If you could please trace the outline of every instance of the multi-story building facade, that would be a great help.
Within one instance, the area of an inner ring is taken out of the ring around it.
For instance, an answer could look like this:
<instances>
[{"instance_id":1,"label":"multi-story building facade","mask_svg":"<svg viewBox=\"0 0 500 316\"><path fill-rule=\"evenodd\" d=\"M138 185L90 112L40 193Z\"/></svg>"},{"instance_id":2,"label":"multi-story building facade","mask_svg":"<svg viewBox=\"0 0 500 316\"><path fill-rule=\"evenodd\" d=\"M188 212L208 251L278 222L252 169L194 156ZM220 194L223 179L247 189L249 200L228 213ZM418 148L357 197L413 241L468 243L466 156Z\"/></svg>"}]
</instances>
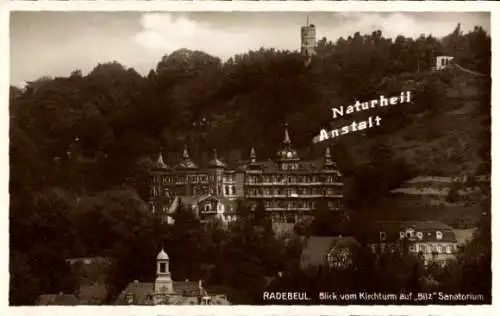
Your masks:
<instances>
[{"instance_id":1,"label":"multi-story building facade","mask_svg":"<svg viewBox=\"0 0 500 316\"><path fill-rule=\"evenodd\" d=\"M184 149L183 157L180 163L172 168L168 167L164 161L161 153L155 167L152 171L151 207L154 212L166 212L176 196L196 196L203 195L222 196L233 201L238 198L244 198L253 208L259 203L263 204L275 222L283 222L294 223L312 211L320 199L326 200L330 209L335 210L342 210L343 190L342 176L331 156L330 149L326 148L323 159L319 161L301 161L296 150L292 148L292 143L286 126L285 135L282 148L277 152L276 160L258 161L256 151L252 148L250 154L250 161L235 169L230 169L214 153L214 157L205 168L200 168L190 159L187 148Z\"/></svg>"},{"instance_id":2,"label":"multi-story building facade","mask_svg":"<svg viewBox=\"0 0 500 316\"><path fill-rule=\"evenodd\" d=\"M342 207L343 191L342 176L332 159L329 148L326 148L323 161L301 161L296 150L293 149L287 128L285 128L285 137L283 143L283 148L278 151L276 159L261 162L257 161L255 152L252 148L250 163L244 166L244 198L255 206L259 202L263 203L267 211L271 211L274 222L283 222L294 223L312 211L320 199L326 199L330 209L339 211Z\"/></svg>"},{"instance_id":3,"label":"multi-story building facade","mask_svg":"<svg viewBox=\"0 0 500 316\"><path fill-rule=\"evenodd\" d=\"M458 245L455 233L452 228L439 222L429 221L424 222L378 222L373 225L372 229L368 229L368 243L374 254L379 254L404 251L420 256L426 264L433 262L444 264L449 260L454 258L458 250Z\"/></svg>"},{"instance_id":4,"label":"multi-story building facade","mask_svg":"<svg viewBox=\"0 0 500 316\"><path fill-rule=\"evenodd\" d=\"M225 164L217 157L217 153L214 150L214 157L205 168L200 168L190 157L187 146L185 146L181 160L177 165L170 167L164 161L163 152L160 153L154 167L151 171L152 181L150 199L150 206L152 211L156 213L163 213L167 212L170 205L174 200L176 196L223 196L233 201L237 196L235 186L235 170L229 170Z\"/></svg>"}]
</instances>

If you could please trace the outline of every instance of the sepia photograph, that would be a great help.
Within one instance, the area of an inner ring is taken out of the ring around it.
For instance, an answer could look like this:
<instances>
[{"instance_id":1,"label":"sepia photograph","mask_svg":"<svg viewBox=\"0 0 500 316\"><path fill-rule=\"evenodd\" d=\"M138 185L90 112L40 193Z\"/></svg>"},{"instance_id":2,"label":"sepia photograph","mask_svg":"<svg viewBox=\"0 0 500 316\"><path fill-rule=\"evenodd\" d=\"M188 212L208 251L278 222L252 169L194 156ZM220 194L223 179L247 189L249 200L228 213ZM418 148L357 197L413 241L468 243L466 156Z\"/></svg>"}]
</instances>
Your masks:
<instances>
[{"instance_id":1,"label":"sepia photograph","mask_svg":"<svg viewBox=\"0 0 500 316\"><path fill-rule=\"evenodd\" d=\"M153 305L492 305L491 168L491 16L489 12L264 12L230 11L226 12L10 11L9 176L9 306Z\"/></svg>"}]
</instances>

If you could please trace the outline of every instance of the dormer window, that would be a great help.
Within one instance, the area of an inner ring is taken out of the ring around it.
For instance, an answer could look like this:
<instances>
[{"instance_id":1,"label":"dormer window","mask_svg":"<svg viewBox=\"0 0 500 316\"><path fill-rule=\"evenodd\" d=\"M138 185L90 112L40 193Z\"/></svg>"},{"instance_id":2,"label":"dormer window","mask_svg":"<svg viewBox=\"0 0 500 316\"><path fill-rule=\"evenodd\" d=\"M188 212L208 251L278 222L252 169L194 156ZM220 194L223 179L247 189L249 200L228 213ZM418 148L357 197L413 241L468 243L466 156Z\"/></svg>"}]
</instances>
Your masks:
<instances>
[{"instance_id":1,"label":"dormer window","mask_svg":"<svg viewBox=\"0 0 500 316\"><path fill-rule=\"evenodd\" d=\"M436 234L436 238L437 240L441 240L443 237L443 235L441 231L437 231Z\"/></svg>"},{"instance_id":2,"label":"dormer window","mask_svg":"<svg viewBox=\"0 0 500 316\"><path fill-rule=\"evenodd\" d=\"M380 239L381 241L385 241L386 239L386 233L384 232L380 232Z\"/></svg>"},{"instance_id":3,"label":"dormer window","mask_svg":"<svg viewBox=\"0 0 500 316\"><path fill-rule=\"evenodd\" d=\"M409 228L406 230L406 234L405 234L408 239L413 240L415 236L415 230L413 228Z\"/></svg>"},{"instance_id":4,"label":"dormer window","mask_svg":"<svg viewBox=\"0 0 500 316\"><path fill-rule=\"evenodd\" d=\"M405 233L402 231L399 232L400 238L400 239L404 239L405 237Z\"/></svg>"},{"instance_id":5,"label":"dormer window","mask_svg":"<svg viewBox=\"0 0 500 316\"><path fill-rule=\"evenodd\" d=\"M421 232L417 232L417 238L420 240L424 239L423 238L423 233Z\"/></svg>"},{"instance_id":6,"label":"dormer window","mask_svg":"<svg viewBox=\"0 0 500 316\"><path fill-rule=\"evenodd\" d=\"M161 273L165 273L166 271L166 263L164 262L160 262L159 265L159 272Z\"/></svg>"}]
</instances>

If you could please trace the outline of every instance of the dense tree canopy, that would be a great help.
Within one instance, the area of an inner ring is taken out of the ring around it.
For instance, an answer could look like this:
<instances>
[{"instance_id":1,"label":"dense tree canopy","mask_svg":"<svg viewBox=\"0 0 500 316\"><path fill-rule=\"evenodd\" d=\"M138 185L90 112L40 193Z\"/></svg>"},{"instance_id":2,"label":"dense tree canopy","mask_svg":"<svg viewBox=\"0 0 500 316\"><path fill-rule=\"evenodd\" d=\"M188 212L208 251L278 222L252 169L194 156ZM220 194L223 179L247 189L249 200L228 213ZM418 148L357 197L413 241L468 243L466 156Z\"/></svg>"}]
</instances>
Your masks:
<instances>
[{"instance_id":1,"label":"dense tree canopy","mask_svg":"<svg viewBox=\"0 0 500 316\"><path fill-rule=\"evenodd\" d=\"M161 146L166 150L168 163L176 159L184 144L188 143L194 160L203 161L215 147L230 165L247 156L250 147L255 146L259 160L273 157L283 133L282 123L287 121L291 129L293 144L304 158L317 158L323 145L311 146L311 140L321 128L331 126L330 107L411 88L415 90L415 101L403 110L396 107L384 114L384 126L365 135L345 136L331 142L332 154L351 185L348 193L349 206L356 208L366 204L414 174L421 172L454 174L463 168L460 157L472 162L467 169L489 170L489 136L490 129L488 79L474 83L473 92L457 87L470 81L464 75L447 72L438 75L431 72L435 56L444 54L453 55L462 67L490 76L490 37L479 26L465 35L458 27L442 40L431 36L386 38L378 31L363 35L359 33L333 42L323 38L318 43L317 54L306 68L303 58L295 52L262 49L237 55L224 62L203 52L181 49L163 57L146 77L116 62L100 64L85 76L78 68L67 77L44 77L29 83L23 91L11 86L10 105L10 206L11 284L10 299L12 304L32 304L40 293L70 292L76 286L65 260L70 257L103 255L113 257L116 268L109 277L110 299L132 279L152 279L154 271L153 260L161 244L176 258L182 258L182 264L173 262L172 269L180 278L205 278L209 283L222 285L236 303L255 302L257 293L280 271L294 271L301 243L290 237L280 237L271 232L263 208L251 219L243 202L237 207L242 219L227 231L216 225L202 228L194 219L182 218L172 227L165 227L147 209L147 171ZM472 104L472 109L467 114L468 125L478 128L460 130L464 126L445 113ZM463 268L482 276L481 263L464 261ZM396 150L399 136L412 143L411 153ZM450 154L422 145L449 141ZM451 141L460 138L475 144L465 149ZM367 270L356 274L358 278L366 280ZM462 91L458 99L449 97L456 90ZM423 131L419 120L429 121Z\"/></svg>"}]
</instances>

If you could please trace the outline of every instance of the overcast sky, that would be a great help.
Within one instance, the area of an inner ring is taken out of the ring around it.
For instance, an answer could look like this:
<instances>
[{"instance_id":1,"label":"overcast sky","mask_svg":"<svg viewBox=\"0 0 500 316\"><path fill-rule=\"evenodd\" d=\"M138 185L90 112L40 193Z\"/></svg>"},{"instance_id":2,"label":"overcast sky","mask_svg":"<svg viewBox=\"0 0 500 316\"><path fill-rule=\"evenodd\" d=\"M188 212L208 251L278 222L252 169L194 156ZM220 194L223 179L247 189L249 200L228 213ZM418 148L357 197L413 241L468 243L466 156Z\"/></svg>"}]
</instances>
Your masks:
<instances>
[{"instance_id":1,"label":"overcast sky","mask_svg":"<svg viewBox=\"0 0 500 316\"><path fill-rule=\"evenodd\" d=\"M340 37L347 37L357 31L368 33L378 29L387 37L394 37L400 34L407 36L416 37L423 33L441 37L451 32L458 23L462 24L463 31L468 31L478 24L490 32L490 17L489 13L334 13L258 13L254 12L202 13L83 12L12 12L10 22L11 84L18 85L25 81L34 80L44 75L55 76L68 76L74 69L81 69L85 74L98 63L115 60L144 74L154 67L162 56L180 48L197 49L225 59L231 56L261 47L294 50L298 50L300 46L300 26L305 23L307 15L316 26L318 40L324 36L333 41Z\"/></svg>"}]
</instances>

